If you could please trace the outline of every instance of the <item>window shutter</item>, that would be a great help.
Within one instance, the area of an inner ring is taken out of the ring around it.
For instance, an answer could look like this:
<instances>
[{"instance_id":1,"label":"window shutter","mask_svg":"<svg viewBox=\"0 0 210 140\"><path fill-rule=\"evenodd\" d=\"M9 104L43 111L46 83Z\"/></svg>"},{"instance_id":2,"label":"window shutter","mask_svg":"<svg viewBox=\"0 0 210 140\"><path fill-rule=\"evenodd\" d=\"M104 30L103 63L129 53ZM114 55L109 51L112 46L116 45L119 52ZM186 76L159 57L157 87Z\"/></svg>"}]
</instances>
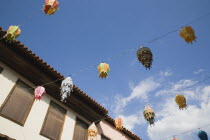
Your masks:
<instances>
[{"instance_id":1,"label":"window shutter","mask_svg":"<svg viewBox=\"0 0 210 140\"><path fill-rule=\"evenodd\" d=\"M74 136L73 140L87 140L87 133L88 125L85 123L79 120L77 120L75 127L74 134Z\"/></svg>"},{"instance_id":2,"label":"window shutter","mask_svg":"<svg viewBox=\"0 0 210 140\"><path fill-rule=\"evenodd\" d=\"M48 112L46 116L45 123L44 121L43 127L41 131L41 134L51 139L55 140L59 140L61 135L61 133L63 126L66 112L67 111L55 103L53 102L51 102L49 107Z\"/></svg>"},{"instance_id":3,"label":"window shutter","mask_svg":"<svg viewBox=\"0 0 210 140\"><path fill-rule=\"evenodd\" d=\"M19 86L20 85L16 86L8 98L6 102L2 108L0 113L7 117L22 125L23 125L29 112L31 107L33 103L34 98L33 95L26 90L22 89L23 88Z\"/></svg>"}]
</instances>

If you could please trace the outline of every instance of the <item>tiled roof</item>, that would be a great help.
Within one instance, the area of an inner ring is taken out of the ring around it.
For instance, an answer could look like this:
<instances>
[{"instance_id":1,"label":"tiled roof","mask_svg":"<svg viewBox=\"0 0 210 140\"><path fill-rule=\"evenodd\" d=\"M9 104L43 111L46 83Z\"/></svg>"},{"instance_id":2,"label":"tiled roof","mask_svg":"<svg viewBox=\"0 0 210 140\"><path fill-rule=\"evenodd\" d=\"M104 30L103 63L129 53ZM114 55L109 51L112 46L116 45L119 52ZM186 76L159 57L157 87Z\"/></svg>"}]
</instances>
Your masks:
<instances>
[{"instance_id":1,"label":"tiled roof","mask_svg":"<svg viewBox=\"0 0 210 140\"><path fill-rule=\"evenodd\" d=\"M122 130L117 130L120 131L124 133L134 140L143 140L141 138L134 134L130 131L124 127L123 128ZM115 127L115 120L111 118L111 117L107 115L106 120L108 122Z\"/></svg>"}]
</instances>

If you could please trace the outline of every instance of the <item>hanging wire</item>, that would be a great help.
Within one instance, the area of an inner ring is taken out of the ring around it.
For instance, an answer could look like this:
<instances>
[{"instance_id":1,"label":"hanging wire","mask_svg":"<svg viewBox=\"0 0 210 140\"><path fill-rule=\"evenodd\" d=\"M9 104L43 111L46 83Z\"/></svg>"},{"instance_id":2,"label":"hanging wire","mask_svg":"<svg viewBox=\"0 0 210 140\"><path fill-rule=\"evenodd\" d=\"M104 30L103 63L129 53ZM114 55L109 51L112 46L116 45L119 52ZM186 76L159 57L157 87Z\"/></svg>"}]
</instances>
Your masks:
<instances>
[{"instance_id":1,"label":"hanging wire","mask_svg":"<svg viewBox=\"0 0 210 140\"><path fill-rule=\"evenodd\" d=\"M115 58L117 58L123 55L132 51L138 50L136 49L138 48L132 48L134 49L129 49L125 51L119 53L114 56L109 58L104 61L105 63L105 61L109 61ZM167 36L168 35L175 32L179 30L181 28L174 30L170 31L163 35L158 37L146 42L146 43L150 43L160 39ZM210 15L210 13L208 13L206 14L201 16L192 21L185 25L193 24L191 23L193 23L209 15ZM72 76L77 75L79 73L84 72L82 71L87 70L97 65L95 64L93 65L88 67L82 68L84 69L79 70L79 72L72 74ZM62 77L61 79L57 79L48 83L43 84L43 86L46 85L56 82L63 79ZM35 12L34 14L36 14ZM144 42L143 44L145 44ZM33 87L32 89L34 89Z\"/></svg>"},{"instance_id":2,"label":"hanging wire","mask_svg":"<svg viewBox=\"0 0 210 140\"><path fill-rule=\"evenodd\" d=\"M130 52L137 50L137 48L132 48L134 49L129 49L118 54L105 60L104 61L104 62L111 61L111 60L119 57ZM152 42L156 41L169 35L170 34L171 34L178 31L179 30L181 29L176 29L171 31L170 31L163 35L146 42L146 44L148 44ZM192 87L209 79L210 79L210 76L208 76L208 77L204 79L182 89L180 90L184 90ZM208 16L209 14L210 16L210 13L206 13L208 14L203 15L187 24L185 25L188 25L193 24L193 23L198 21L204 17ZM84 68L79 71L79 72L72 74L72 76L76 75L84 71L85 70L87 70L98 65L95 64L94 65L87 67ZM191 130L183 132L179 134L174 135L172 136L177 136L197 130L197 129L209 126L210 124L203 126L196 129ZM65 78L61 78L56 80L55 80L48 83L43 84L42 86L51 84L58 81L62 80ZM25 90L36 89L34 88L25 88L18 86L19 87ZM28 17L28 22L36 13L37 15L37 12L32 15ZM141 108L143 105L139 106L135 109ZM26 22L20 25L18 26L20 26L24 25L27 21ZM99 120L95 121L95 122L103 120L102 118L101 120ZM5 37L3 36L0 40ZM143 44L145 44L144 42Z\"/></svg>"},{"instance_id":3,"label":"hanging wire","mask_svg":"<svg viewBox=\"0 0 210 140\"><path fill-rule=\"evenodd\" d=\"M106 61L102 61L102 62L106 62L118 57L119 57L127 53L137 50L139 48L131 48L133 49L129 49L125 51L121 52L118 54L105 60ZM150 43L160 39L167 36L168 35L177 31L181 29L180 28L175 30L170 31L167 33L163 35L151 40L146 42L146 43ZM199 20L202 19L202 18L207 16L210 15L210 13L206 13L208 14L203 15L192 21L186 24L187 25L194 23ZM80 73L86 69L87 70L95 66L96 66L96 64L94 65L88 67L88 68L86 67L80 70L78 73ZM75 75L77 75L77 73L72 74ZM143 44L145 44L144 42Z\"/></svg>"},{"instance_id":4,"label":"hanging wire","mask_svg":"<svg viewBox=\"0 0 210 140\"><path fill-rule=\"evenodd\" d=\"M210 79L210 76L207 77L202 80L195 83L191 85L181 89L182 92L184 90L192 87L205 81L209 79Z\"/></svg>"},{"instance_id":5,"label":"hanging wire","mask_svg":"<svg viewBox=\"0 0 210 140\"><path fill-rule=\"evenodd\" d=\"M19 27L26 24L28 22L32 19L32 17L39 13L40 12L36 12L26 18L25 21L24 23L23 21L23 23L19 25Z\"/></svg>"},{"instance_id":6,"label":"hanging wire","mask_svg":"<svg viewBox=\"0 0 210 140\"><path fill-rule=\"evenodd\" d=\"M184 131L184 132L172 135L171 136L163 137L161 138L168 139L170 138L173 137L171 138L176 137L182 135L186 133L192 132L200 129L201 128L207 127L210 126L210 124L208 124L203 126L190 130Z\"/></svg>"},{"instance_id":7,"label":"hanging wire","mask_svg":"<svg viewBox=\"0 0 210 140\"><path fill-rule=\"evenodd\" d=\"M150 43L160 39L169 35L170 34L171 34L180 30L180 28L176 28L178 29L175 29L171 31L170 31L163 35L158 37L146 42L146 43ZM192 24L207 16L210 15L210 11L209 13L207 13L203 15L188 23L182 26L181 28L185 26L191 25Z\"/></svg>"}]
</instances>

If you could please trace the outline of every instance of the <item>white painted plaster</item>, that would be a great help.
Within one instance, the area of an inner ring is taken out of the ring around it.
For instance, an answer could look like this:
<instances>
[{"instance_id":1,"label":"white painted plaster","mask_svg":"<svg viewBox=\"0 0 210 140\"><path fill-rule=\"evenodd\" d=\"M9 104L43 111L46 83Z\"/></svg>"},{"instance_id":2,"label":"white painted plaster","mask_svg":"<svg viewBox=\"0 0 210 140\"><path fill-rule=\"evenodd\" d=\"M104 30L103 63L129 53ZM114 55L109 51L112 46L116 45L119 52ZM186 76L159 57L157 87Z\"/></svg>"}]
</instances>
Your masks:
<instances>
[{"instance_id":1,"label":"white painted plaster","mask_svg":"<svg viewBox=\"0 0 210 140\"><path fill-rule=\"evenodd\" d=\"M53 98L49 95L45 93L42 100L38 101L34 101L32 107L24 125L25 126L21 126L5 118L0 116L0 133L8 136L17 140L48 140L45 137L40 135L41 128L49 106L50 101L52 100L54 101L66 109L67 109L66 118L65 116L65 121L61 137L61 140L72 140L74 131L76 116L78 116L85 121L89 123L87 120L80 116L69 108ZM2 105L18 79L20 79L29 85L33 87L35 87L35 86L23 77L12 70L2 63L0 61L0 66L4 68L3 72L0 75L0 106Z\"/></svg>"},{"instance_id":2,"label":"white painted plaster","mask_svg":"<svg viewBox=\"0 0 210 140\"><path fill-rule=\"evenodd\" d=\"M101 134L105 134L104 135L112 140L133 140L127 136L127 135L118 130L116 130L116 128L107 122L106 121L102 121L97 125L98 131L97 140L101 140Z\"/></svg>"}]
</instances>

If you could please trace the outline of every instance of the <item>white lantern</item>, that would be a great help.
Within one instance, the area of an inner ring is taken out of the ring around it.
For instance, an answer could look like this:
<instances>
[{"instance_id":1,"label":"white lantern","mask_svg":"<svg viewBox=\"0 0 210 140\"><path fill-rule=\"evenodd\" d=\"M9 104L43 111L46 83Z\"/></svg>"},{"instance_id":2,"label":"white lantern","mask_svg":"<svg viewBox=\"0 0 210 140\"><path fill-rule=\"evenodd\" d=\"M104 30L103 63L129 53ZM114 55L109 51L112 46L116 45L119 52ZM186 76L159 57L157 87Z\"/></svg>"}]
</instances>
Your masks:
<instances>
[{"instance_id":1,"label":"white lantern","mask_svg":"<svg viewBox=\"0 0 210 140\"><path fill-rule=\"evenodd\" d=\"M61 100L62 102L66 102L67 96L71 96L70 95L73 90L73 87L74 85L72 80L71 77L68 77L62 81L61 86Z\"/></svg>"}]
</instances>

